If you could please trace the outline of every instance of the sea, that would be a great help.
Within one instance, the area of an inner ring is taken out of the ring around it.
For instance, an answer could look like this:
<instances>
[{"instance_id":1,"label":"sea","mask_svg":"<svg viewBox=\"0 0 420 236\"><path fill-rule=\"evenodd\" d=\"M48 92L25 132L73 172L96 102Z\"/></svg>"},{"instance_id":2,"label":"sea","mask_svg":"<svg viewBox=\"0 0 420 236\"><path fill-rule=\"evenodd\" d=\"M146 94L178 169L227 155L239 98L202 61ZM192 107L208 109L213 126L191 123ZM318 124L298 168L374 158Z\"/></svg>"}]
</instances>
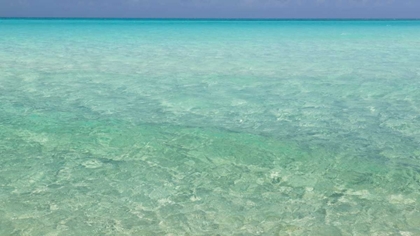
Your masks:
<instances>
[{"instance_id":1,"label":"sea","mask_svg":"<svg viewBox=\"0 0 420 236\"><path fill-rule=\"evenodd\" d=\"M420 20L256 20L118 19L2 19L0 25L0 235L288 235L336 236L341 235L420 235Z\"/></svg>"}]
</instances>

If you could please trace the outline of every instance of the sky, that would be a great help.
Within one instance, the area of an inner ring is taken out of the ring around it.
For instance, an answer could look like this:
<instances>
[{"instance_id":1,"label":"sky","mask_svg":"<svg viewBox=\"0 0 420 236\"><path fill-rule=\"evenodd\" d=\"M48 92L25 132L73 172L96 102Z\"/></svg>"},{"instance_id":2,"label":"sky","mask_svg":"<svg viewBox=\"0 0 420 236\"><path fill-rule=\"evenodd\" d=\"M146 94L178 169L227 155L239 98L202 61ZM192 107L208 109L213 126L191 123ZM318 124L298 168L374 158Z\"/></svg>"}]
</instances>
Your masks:
<instances>
[{"instance_id":1,"label":"sky","mask_svg":"<svg viewBox=\"0 0 420 236\"><path fill-rule=\"evenodd\" d=\"M0 17L70 17L133 18L420 18L420 0L0 0Z\"/></svg>"}]
</instances>

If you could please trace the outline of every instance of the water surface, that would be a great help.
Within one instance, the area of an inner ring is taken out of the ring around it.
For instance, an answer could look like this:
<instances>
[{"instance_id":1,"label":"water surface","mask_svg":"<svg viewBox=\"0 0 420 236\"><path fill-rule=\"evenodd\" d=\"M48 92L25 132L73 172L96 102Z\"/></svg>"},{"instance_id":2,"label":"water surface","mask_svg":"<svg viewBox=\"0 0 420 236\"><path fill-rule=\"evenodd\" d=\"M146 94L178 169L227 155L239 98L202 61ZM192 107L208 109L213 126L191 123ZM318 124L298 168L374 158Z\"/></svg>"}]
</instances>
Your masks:
<instances>
[{"instance_id":1,"label":"water surface","mask_svg":"<svg viewBox=\"0 0 420 236\"><path fill-rule=\"evenodd\" d=\"M420 235L420 25L420 21L252 21L88 20L0 20L0 235L341 235Z\"/></svg>"}]
</instances>

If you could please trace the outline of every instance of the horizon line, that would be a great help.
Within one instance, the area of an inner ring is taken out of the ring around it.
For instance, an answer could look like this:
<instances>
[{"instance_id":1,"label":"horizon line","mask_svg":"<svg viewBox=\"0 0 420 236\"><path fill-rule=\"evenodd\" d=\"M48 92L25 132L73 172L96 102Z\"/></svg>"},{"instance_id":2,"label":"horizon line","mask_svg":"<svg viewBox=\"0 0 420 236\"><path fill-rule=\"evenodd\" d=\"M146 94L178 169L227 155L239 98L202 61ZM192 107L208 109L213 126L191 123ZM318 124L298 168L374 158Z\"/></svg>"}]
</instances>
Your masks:
<instances>
[{"instance_id":1,"label":"horizon line","mask_svg":"<svg viewBox=\"0 0 420 236\"><path fill-rule=\"evenodd\" d=\"M222 20L243 21L261 20L274 21L285 21L289 20L302 21L308 20L307 21L321 20L319 21L331 20L350 21L354 20L367 21L393 20L398 21L403 20L401 21L408 20L420 20L420 18L325 18L321 17L315 18L255 18L251 18L253 17L247 18L243 17L237 18L228 18L206 17L4 17L0 16L0 19L32 19L37 20L37 19L41 20L54 19L70 19L93 20L219 20L224 21Z\"/></svg>"}]
</instances>

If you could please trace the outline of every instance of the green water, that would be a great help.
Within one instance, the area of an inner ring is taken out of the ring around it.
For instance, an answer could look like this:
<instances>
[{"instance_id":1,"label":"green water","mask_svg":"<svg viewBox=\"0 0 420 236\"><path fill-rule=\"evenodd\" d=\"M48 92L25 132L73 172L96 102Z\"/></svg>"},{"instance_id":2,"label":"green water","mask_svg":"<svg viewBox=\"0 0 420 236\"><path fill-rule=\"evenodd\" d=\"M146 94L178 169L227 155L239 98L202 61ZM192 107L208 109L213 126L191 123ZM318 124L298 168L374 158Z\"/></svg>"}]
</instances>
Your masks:
<instances>
[{"instance_id":1,"label":"green water","mask_svg":"<svg viewBox=\"0 0 420 236\"><path fill-rule=\"evenodd\" d=\"M403 235L420 235L420 21L192 21L52 20L0 20L0 235Z\"/></svg>"}]
</instances>

